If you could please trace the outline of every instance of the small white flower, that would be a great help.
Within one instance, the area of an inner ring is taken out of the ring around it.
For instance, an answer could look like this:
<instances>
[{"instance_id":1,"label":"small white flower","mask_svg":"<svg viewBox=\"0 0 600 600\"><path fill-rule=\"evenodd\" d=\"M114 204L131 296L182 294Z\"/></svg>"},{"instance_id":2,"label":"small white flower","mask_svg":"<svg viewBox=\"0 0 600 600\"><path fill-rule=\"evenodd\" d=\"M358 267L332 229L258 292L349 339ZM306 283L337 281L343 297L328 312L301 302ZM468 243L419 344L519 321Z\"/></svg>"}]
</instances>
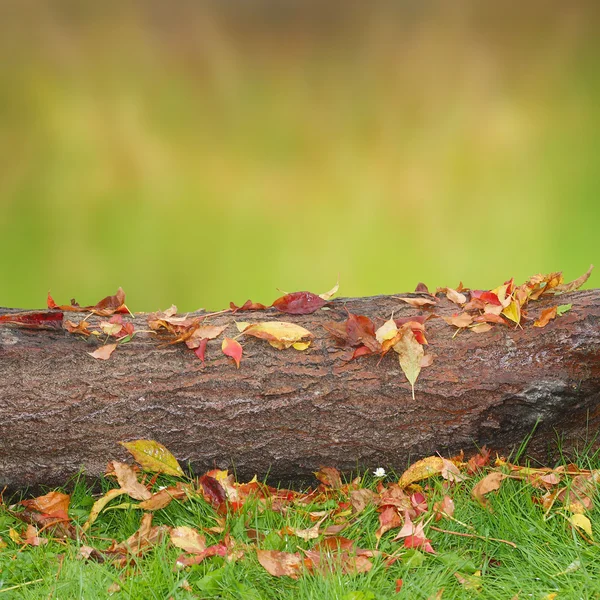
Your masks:
<instances>
[{"instance_id":1,"label":"small white flower","mask_svg":"<svg viewBox=\"0 0 600 600\"><path fill-rule=\"evenodd\" d=\"M373 472L373 473L375 477L384 477L386 476L386 472L384 468L380 467Z\"/></svg>"}]
</instances>

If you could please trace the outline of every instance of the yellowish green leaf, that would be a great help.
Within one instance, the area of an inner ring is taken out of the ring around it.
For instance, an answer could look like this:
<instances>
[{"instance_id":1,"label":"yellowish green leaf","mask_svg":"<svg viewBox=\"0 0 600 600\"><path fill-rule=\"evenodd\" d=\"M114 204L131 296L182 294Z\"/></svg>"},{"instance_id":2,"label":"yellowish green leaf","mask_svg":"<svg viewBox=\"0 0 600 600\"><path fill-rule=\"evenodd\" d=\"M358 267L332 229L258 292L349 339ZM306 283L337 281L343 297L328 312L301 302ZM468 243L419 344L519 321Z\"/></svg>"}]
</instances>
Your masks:
<instances>
[{"instance_id":1,"label":"yellowish green leaf","mask_svg":"<svg viewBox=\"0 0 600 600\"><path fill-rule=\"evenodd\" d=\"M134 458L145 470L157 473L163 473L174 476L184 476L183 471L174 456L161 443L151 440L138 440L130 442L118 442L132 454Z\"/></svg>"}]
</instances>

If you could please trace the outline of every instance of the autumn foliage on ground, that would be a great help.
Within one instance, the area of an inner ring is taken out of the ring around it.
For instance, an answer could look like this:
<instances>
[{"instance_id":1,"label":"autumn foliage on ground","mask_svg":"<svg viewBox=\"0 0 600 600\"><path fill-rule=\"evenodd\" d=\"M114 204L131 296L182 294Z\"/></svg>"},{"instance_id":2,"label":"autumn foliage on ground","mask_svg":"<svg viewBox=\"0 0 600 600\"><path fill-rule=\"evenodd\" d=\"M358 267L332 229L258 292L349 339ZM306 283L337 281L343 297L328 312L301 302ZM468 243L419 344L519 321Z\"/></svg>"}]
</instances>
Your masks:
<instances>
[{"instance_id":1,"label":"autumn foliage on ground","mask_svg":"<svg viewBox=\"0 0 600 600\"><path fill-rule=\"evenodd\" d=\"M571 463L554 468L535 468L513 464L483 448L470 458L431 456L413 463L399 478L391 479L381 467L370 477L359 477L345 482L335 468L323 467L315 473L317 485L305 491L275 488L255 479L241 483L225 470L212 470L198 477L187 476L174 456L163 445L147 439L121 443L133 455L134 464L109 461L105 477L113 483L105 493L97 496L88 513L77 518L71 512L71 495L57 491L11 504L1 503L0 510L16 522L0 540L0 552L25 551L56 541L65 546L75 545L79 559L113 566L125 577L139 568L140 560L165 544L180 550L170 569L181 572L216 558L228 564L255 560L269 577L293 580L336 573L351 577L371 571L375 566L393 573L394 564L425 562L439 553L437 540L456 537L462 542L484 541L492 547L500 545L518 551L516 541L492 536L455 516L467 492L480 509L494 515L491 499L508 480L519 484L519 493L529 498L544 519L560 518L564 523L564 536L576 535L582 545L596 546L590 514L597 499L600 470L583 469ZM109 539L104 526L99 536L96 523L108 511L140 511L139 528L126 539ZM200 503L209 510L193 525L154 523L172 504L187 506ZM471 590L481 590L485 580L480 569L456 569L453 574L458 585ZM259 516L271 513L285 516L288 523L303 523L274 530L257 526ZM295 549L287 551L271 549L273 537L291 542ZM401 592L403 579L394 579L395 592ZM364 520L365 514L376 515L376 519ZM245 515L241 528L237 515ZM441 588L435 598L445 597ZM358 544L357 537L369 543ZM369 531L360 530L371 523Z\"/></svg>"}]
</instances>

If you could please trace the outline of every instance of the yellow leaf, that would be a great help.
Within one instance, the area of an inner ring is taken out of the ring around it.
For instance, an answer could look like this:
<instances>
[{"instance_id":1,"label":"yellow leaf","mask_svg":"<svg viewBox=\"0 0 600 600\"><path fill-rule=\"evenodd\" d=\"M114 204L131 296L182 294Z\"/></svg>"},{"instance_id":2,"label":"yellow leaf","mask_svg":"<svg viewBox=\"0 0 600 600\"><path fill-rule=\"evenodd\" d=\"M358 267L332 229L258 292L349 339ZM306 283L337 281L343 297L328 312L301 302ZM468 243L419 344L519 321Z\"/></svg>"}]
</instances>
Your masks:
<instances>
[{"instance_id":1,"label":"yellow leaf","mask_svg":"<svg viewBox=\"0 0 600 600\"><path fill-rule=\"evenodd\" d=\"M568 520L575 528L584 531L593 542L593 535L591 521L587 516L578 513L570 516Z\"/></svg>"},{"instance_id":2,"label":"yellow leaf","mask_svg":"<svg viewBox=\"0 0 600 600\"><path fill-rule=\"evenodd\" d=\"M404 334L401 338L394 346L394 350L398 353L400 366L411 386L412 390L412 398L415 399L414 390L414 385L419 375L421 368L421 362L424 356L424 351L422 346L416 339L411 329L405 328Z\"/></svg>"},{"instance_id":3,"label":"yellow leaf","mask_svg":"<svg viewBox=\"0 0 600 600\"><path fill-rule=\"evenodd\" d=\"M377 341L381 344L385 341L391 339L397 335L398 329L393 317L392 317L381 326L377 329L375 333Z\"/></svg>"},{"instance_id":4,"label":"yellow leaf","mask_svg":"<svg viewBox=\"0 0 600 600\"><path fill-rule=\"evenodd\" d=\"M519 304L513 299L508 306L502 310L502 314L512 321L519 325L521 318L521 308Z\"/></svg>"},{"instance_id":5,"label":"yellow leaf","mask_svg":"<svg viewBox=\"0 0 600 600\"><path fill-rule=\"evenodd\" d=\"M306 350L311 344L310 340L306 342L297 342L293 344L292 345L293 348L299 351L301 351Z\"/></svg>"},{"instance_id":6,"label":"yellow leaf","mask_svg":"<svg viewBox=\"0 0 600 600\"><path fill-rule=\"evenodd\" d=\"M235 323L237 328L240 333L244 331L245 329L251 325L251 323L247 322L238 322L236 321Z\"/></svg>"},{"instance_id":7,"label":"yellow leaf","mask_svg":"<svg viewBox=\"0 0 600 600\"><path fill-rule=\"evenodd\" d=\"M18 544L22 544L23 542L21 537L17 530L13 528L9 528L9 536L12 541Z\"/></svg>"},{"instance_id":8,"label":"yellow leaf","mask_svg":"<svg viewBox=\"0 0 600 600\"><path fill-rule=\"evenodd\" d=\"M1 550L7 547L7 543L0 537L0 550Z\"/></svg>"},{"instance_id":9,"label":"yellow leaf","mask_svg":"<svg viewBox=\"0 0 600 600\"><path fill-rule=\"evenodd\" d=\"M323 299L328 301L329 300L338 292L339 288L339 277L338 280L336 284L332 289L325 293L319 295L319 297Z\"/></svg>"},{"instance_id":10,"label":"yellow leaf","mask_svg":"<svg viewBox=\"0 0 600 600\"><path fill-rule=\"evenodd\" d=\"M82 528L83 531L87 531L89 528L97 518L100 513L111 500L119 496L127 493L127 491L123 489L112 489L94 503L87 521Z\"/></svg>"},{"instance_id":11,"label":"yellow leaf","mask_svg":"<svg viewBox=\"0 0 600 600\"><path fill-rule=\"evenodd\" d=\"M271 345L279 349L288 348L294 344L303 341L304 338L314 338L313 334L309 331L302 327L293 323L280 321L271 321L255 323L250 325L243 330L243 334L252 336L269 341Z\"/></svg>"},{"instance_id":12,"label":"yellow leaf","mask_svg":"<svg viewBox=\"0 0 600 600\"><path fill-rule=\"evenodd\" d=\"M444 460L438 456L431 456L418 461L409 467L402 475L399 481L399 487L404 488L413 483L430 477L436 475L441 474L444 467Z\"/></svg>"},{"instance_id":13,"label":"yellow leaf","mask_svg":"<svg viewBox=\"0 0 600 600\"><path fill-rule=\"evenodd\" d=\"M157 473L163 473L174 476L184 476L182 469L173 455L161 444L152 440L138 440L130 442L118 442L132 454L134 458L145 470Z\"/></svg>"},{"instance_id":14,"label":"yellow leaf","mask_svg":"<svg viewBox=\"0 0 600 600\"><path fill-rule=\"evenodd\" d=\"M112 336L118 334L122 328L122 324L118 323L111 323L107 321L103 321L98 324L105 335Z\"/></svg>"}]
</instances>

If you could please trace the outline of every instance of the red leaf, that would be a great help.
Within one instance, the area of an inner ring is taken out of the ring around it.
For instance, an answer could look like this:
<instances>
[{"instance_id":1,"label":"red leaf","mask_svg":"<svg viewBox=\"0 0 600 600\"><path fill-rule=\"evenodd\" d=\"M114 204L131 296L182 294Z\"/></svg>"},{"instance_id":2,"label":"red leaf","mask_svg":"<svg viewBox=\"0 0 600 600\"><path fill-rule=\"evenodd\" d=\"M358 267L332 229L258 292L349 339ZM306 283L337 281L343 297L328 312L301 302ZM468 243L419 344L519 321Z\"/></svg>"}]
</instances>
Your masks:
<instances>
[{"instance_id":1,"label":"red leaf","mask_svg":"<svg viewBox=\"0 0 600 600\"><path fill-rule=\"evenodd\" d=\"M233 314L238 311L255 310L266 310L267 308L266 306L260 303L253 303L249 298L242 306L238 306L234 303L230 301L230 308Z\"/></svg>"},{"instance_id":2,"label":"red leaf","mask_svg":"<svg viewBox=\"0 0 600 600\"><path fill-rule=\"evenodd\" d=\"M477 290L473 290L471 293L472 298L476 298L488 303L489 304L497 306L501 306L502 304L499 299L495 293L488 291Z\"/></svg>"},{"instance_id":3,"label":"red leaf","mask_svg":"<svg viewBox=\"0 0 600 600\"><path fill-rule=\"evenodd\" d=\"M396 585L395 589L396 593L399 593L401 589L403 584L403 580L401 579L397 579L396 581Z\"/></svg>"},{"instance_id":4,"label":"red leaf","mask_svg":"<svg viewBox=\"0 0 600 600\"><path fill-rule=\"evenodd\" d=\"M382 348L376 338L374 325L370 318L362 315L357 315L350 313L346 323L347 342L352 346L356 346L363 344L369 348L372 352L379 352Z\"/></svg>"},{"instance_id":5,"label":"red leaf","mask_svg":"<svg viewBox=\"0 0 600 600\"><path fill-rule=\"evenodd\" d=\"M199 484L201 485L205 499L213 505L217 509L224 504L227 498L225 490L216 479L207 475L202 475L199 479Z\"/></svg>"},{"instance_id":6,"label":"red leaf","mask_svg":"<svg viewBox=\"0 0 600 600\"><path fill-rule=\"evenodd\" d=\"M205 352L207 345L208 340L206 338L202 338L199 345L194 351L194 352L199 359L204 363L205 361Z\"/></svg>"},{"instance_id":7,"label":"red leaf","mask_svg":"<svg viewBox=\"0 0 600 600\"><path fill-rule=\"evenodd\" d=\"M239 368L242 355L243 351L242 347L236 340L226 337L222 343L222 352L227 356L233 358L236 364L237 368Z\"/></svg>"},{"instance_id":8,"label":"red leaf","mask_svg":"<svg viewBox=\"0 0 600 600\"><path fill-rule=\"evenodd\" d=\"M353 360L362 356L366 356L374 353L366 346L363 345L356 348L350 360Z\"/></svg>"},{"instance_id":9,"label":"red leaf","mask_svg":"<svg viewBox=\"0 0 600 600\"><path fill-rule=\"evenodd\" d=\"M41 311L37 312L28 312L7 314L0 316L0 322L14 323L26 328L39 329L49 329L59 328L62 326L63 314L62 312L54 312Z\"/></svg>"},{"instance_id":10,"label":"red leaf","mask_svg":"<svg viewBox=\"0 0 600 600\"><path fill-rule=\"evenodd\" d=\"M310 292L302 291L284 295L273 302L272 306L282 312L290 314L310 314L315 312L324 306L328 303L319 296Z\"/></svg>"}]
</instances>

